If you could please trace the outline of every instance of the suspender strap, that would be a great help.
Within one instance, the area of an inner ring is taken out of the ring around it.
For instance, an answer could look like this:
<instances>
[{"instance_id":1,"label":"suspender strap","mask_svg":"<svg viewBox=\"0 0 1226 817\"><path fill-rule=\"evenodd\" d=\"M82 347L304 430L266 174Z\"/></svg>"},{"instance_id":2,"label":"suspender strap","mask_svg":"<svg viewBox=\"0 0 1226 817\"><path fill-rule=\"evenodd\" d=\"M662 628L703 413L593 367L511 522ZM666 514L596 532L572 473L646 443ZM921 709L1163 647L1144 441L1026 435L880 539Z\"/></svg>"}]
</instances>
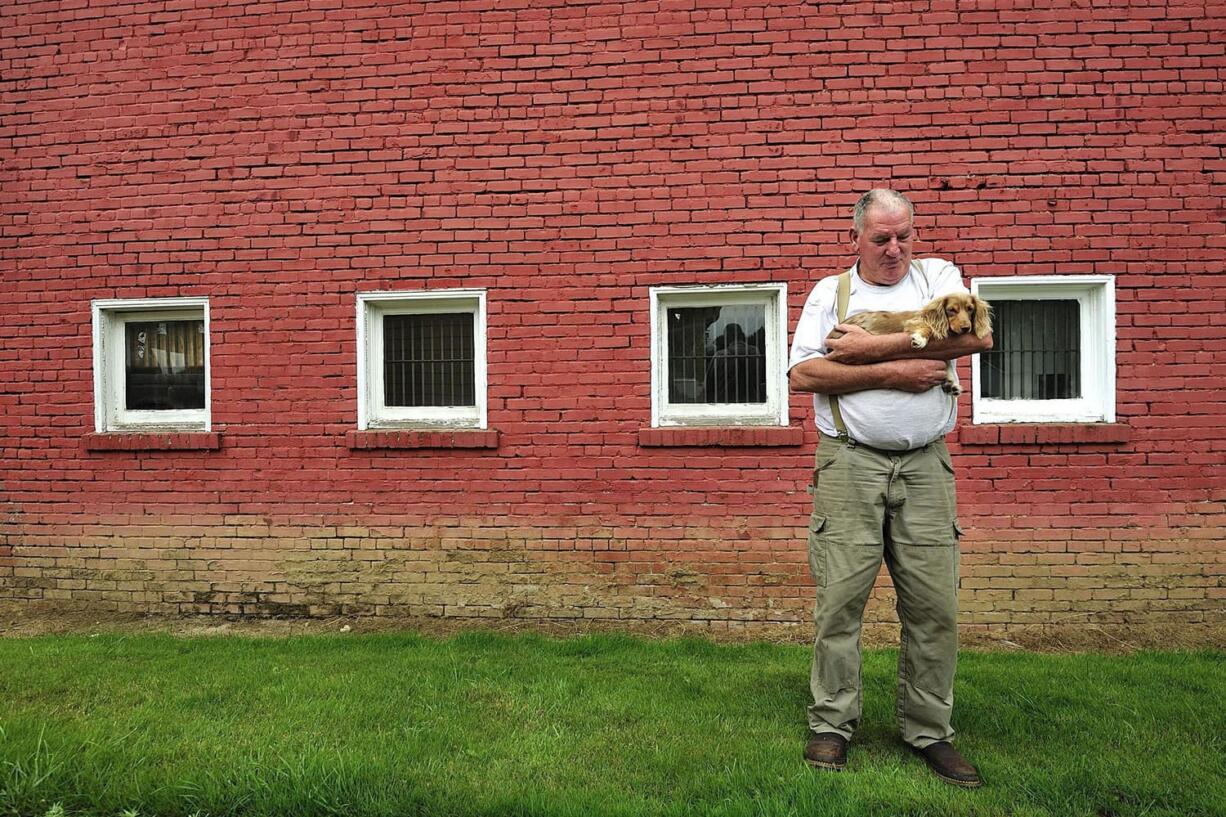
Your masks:
<instances>
[{"instance_id":1,"label":"suspender strap","mask_svg":"<svg viewBox=\"0 0 1226 817\"><path fill-rule=\"evenodd\" d=\"M851 282L851 272L848 270L839 275L837 288L836 315L837 323L841 323L846 319L850 294ZM847 437L848 433L842 417L837 396L832 394L828 398L835 428L839 436Z\"/></svg>"}]
</instances>

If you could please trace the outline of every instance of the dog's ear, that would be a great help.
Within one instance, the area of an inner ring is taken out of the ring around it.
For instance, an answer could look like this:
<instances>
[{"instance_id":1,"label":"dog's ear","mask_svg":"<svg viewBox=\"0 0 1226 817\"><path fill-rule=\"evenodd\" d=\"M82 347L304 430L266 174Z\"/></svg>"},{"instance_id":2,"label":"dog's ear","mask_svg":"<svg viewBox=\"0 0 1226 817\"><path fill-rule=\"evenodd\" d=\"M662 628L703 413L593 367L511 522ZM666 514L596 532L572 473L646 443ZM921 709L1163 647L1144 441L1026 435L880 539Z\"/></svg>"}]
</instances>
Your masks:
<instances>
[{"instance_id":1,"label":"dog's ear","mask_svg":"<svg viewBox=\"0 0 1226 817\"><path fill-rule=\"evenodd\" d=\"M991 325L990 321L991 305L987 302L973 295L971 299L974 309L974 318L973 329L976 336L982 338L991 333Z\"/></svg>"},{"instance_id":2,"label":"dog's ear","mask_svg":"<svg viewBox=\"0 0 1226 817\"><path fill-rule=\"evenodd\" d=\"M921 311L921 318L925 325L929 328L932 338L943 339L949 337L950 327L947 311L948 296L932 299Z\"/></svg>"}]
</instances>

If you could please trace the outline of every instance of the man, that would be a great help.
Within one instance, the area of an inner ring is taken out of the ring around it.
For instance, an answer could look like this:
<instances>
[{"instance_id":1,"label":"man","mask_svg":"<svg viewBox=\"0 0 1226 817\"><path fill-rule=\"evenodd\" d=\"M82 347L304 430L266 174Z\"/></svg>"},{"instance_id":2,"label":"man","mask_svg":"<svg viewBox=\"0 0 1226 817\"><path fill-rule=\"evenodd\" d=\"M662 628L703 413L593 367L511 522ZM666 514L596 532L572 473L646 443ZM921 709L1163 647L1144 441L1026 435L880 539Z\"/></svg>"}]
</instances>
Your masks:
<instances>
[{"instance_id":1,"label":"man","mask_svg":"<svg viewBox=\"0 0 1226 817\"><path fill-rule=\"evenodd\" d=\"M943 780L970 788L982 784L977 770L953 748L951 719L957 646L956 609L958 551L953 472L944 438L957 421L955 400L941 388L948 360L991 349L991 335L981 339L969 332L913 350L908 334L872 335L837 318L839 275L820 280L805 303L791 349L789 379L792 390L814 393L815 420L821 435L813 481L814 506L809 535L810 566L817 586L816 635L811 672L810 733L804 756L813 767L838 770L845 768L848 742L861 716L860 634L863 609L884 557L896 589L902 626L896 711L903 738ZM965 291L958 268L942 259L911 260L915 233L912 204L898 192L880 189L867 192L855 206L850 240L859 259L847 273L846 316L864 311L918 309L934 297ZM825 338L836 326L847 334L828 343Z\"/></svg>"}]
</instances>

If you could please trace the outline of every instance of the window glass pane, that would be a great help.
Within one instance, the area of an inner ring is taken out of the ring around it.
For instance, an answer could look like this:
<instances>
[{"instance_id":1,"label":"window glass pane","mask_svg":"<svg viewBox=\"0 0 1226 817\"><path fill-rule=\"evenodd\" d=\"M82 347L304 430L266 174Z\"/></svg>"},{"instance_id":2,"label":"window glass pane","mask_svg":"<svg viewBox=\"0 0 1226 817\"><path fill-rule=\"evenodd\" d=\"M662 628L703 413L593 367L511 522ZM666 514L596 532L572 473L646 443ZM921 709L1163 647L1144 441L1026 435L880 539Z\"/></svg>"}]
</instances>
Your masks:
<instances>
[{"instance_id":1,"label":"window glass pane","mask_svg":"<svg viewBox=\"0 0 1226 817\"><path fill-rule=\"evenodd\" d=\"M669 379L668 402L683 404L708 403L766 403L765 308L760 305L667 308L667 338Z\"/></svg>"},{"instance_id":2,"label":"window glass pane","mask_svg":"<svg viewBox=\"0 0 1226 817\"><path fill-rule=\"evenodd\" d=\"M131 321L125 322L125 405L127 410L157 410L202 409L205 405L204 340L204 321L200 319L144 322Z\"/></svg>"},{"instance_id":3,"label":"window glass pane","mask_svg":"<svg viewBox=\"0 0 1226 817\"><path fill-rule=\"evenodd\" d=\"M1080 398L1082 394L1080 379L1080 308L1077 300L992 300L994 349L981 354L981 395L988 398L1030 400Z\"/></svg>"},{"instance_id":4,"label":"window glass pane","mask_svg":"<svg viewBox=\"0 0 1226 817\"><path fill-rule=\"evenodd\" d=\"M384 402L386 406L415 407L475 406L475 368L474 315L470 313L387 315L383 317Z\"/></svg>"}]
</instances>

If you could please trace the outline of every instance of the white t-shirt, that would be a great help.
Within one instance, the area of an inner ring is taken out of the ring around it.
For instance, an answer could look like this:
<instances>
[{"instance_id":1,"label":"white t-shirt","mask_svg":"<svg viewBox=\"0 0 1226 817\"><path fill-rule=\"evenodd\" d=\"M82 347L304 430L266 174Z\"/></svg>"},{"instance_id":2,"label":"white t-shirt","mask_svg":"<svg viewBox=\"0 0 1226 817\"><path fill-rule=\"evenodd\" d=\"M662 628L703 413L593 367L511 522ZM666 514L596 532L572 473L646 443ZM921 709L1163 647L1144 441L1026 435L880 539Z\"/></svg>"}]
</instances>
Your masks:
<instances>
[{"instance_id":1,"label":"white t-shirt","mask_svg":"<svg viewBox=\"0 0 1226 817\"><path fill-rule=\"evenodd\" d=\"M838 399L841 414L850 437L867 445L888 450L905 450L922 446L949 433L956 422L956 401L938 386L918 394L893 389L872 389L840 395ZM862 280L853 265L847 316L869 311L917 310L934 298L956 292L966 292L959 268L939 258L913 260L907 276L893 286L877 286ZM826 356L826 338L836 324L837 274L818 281L806 301L794 335L788 369L806 360ZM815 422L822 435L835 436L836 432L827 395L814 395Z\"/></svg>"}]
</instances>

